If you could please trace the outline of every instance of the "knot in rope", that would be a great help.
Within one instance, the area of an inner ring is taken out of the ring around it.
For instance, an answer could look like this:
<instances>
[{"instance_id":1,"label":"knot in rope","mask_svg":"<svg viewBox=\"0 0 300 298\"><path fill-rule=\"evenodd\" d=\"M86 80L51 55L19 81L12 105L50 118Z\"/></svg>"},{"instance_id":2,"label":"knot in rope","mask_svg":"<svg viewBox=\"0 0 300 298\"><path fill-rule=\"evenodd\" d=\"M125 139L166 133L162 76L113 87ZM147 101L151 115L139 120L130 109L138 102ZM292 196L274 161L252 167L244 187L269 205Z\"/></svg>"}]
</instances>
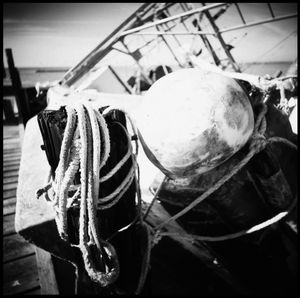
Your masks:
<instances>
[{"instance_id":1,"label":"knot in rope","mask_svg":"<svg viewBox=\"0 0 300 298\"><path fill-rule=\"evenodd\" d=\"M254 127L254 130L249 142L250 143L249 148L253 153L257 153L261 151L267 146L268 142L268 141L265 136L267 125L265 116L267 112L267 106L265 103L261 103L260 106L260 110L257 117Z\"/></svg>"},{"instance_id":2,"label":"knot in rope","mask_svg":"<svg viewBox=\"0 0 300 298\"><path fill-rule=\"evenodd\" d=\"M253 152L257 153L261 151L267 146L268 142L268 141L264 135L258 132L254 133L253 133L252 137L251 135L250 147L249 147L251 151L255 151Z\"/></svg>"},{"instance_id":3,"label":"knot in rope","mask_svg":"<svg viewBox=\"0 0 300 298\"><path fill-rule=\"evenodd\" d=\"M160 240L161 240L163 236L161 234L160 230L156 230L153 235L152 238L152 247L153 247L158 244Z\"/></svg>"}]
</instances>

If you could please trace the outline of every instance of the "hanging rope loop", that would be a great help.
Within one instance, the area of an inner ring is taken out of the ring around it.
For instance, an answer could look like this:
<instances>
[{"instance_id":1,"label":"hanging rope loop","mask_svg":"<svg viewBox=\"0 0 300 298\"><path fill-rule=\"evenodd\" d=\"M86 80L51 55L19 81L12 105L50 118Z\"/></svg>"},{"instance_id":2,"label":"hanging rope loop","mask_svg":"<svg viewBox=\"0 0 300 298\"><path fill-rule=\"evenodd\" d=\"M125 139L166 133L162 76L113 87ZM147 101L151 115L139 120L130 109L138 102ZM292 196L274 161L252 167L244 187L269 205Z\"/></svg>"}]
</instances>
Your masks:
<instances>
[{"instance_id":1,"label":"hanging rope loop","mask_svg":"<svg viewBox=\"0 0 300 298\"><path fill-rule=\"evenodd\" d=\"M51 199L56 214L55 219L60 237L64 240L68 242L67 209L75 205L80 208L79 221L79 245L75 245L81 250L86 271L92 280L104 287L115 282L119 275L119 264L118 257L114 248L109 242L101 239L99 231L99 225L97 217L97 210L108 209L115 205L123 196L135 179L137 168L136 156L138 151L138 147L136 138L134 141L136 145L135 152L132 150L131 139L125 127L118 122L116 122L121 128L127 139L127 151L123 158L104 176L100 177L100 170L106 163L110 154L110 139L108 127L106 122L104 116L113 110L108 108L103 115L89 106L77 103L74 107L66 106L67 116L67 122L63 137L58 166L55 173L55 178L49 181L46 186L37 191L37 198L44 194ZM130 158L132 161L132 166L126 177L112 193L103 198L99 197L99 191L102 183L115 175ZM102 267L107 269L105 272L97 270L91 247L95 245L99 253L105 257L101 259L104 263ZM80 185L73 185L75 175L78 170L80 171ZM134 125L132 124L134 135L137 135ZM47 194L51 189L53 193L52 197ZM72 191L73 195L69 196ZM138 222L134 219L134 223Z\"/></svg>"}]
</instances>

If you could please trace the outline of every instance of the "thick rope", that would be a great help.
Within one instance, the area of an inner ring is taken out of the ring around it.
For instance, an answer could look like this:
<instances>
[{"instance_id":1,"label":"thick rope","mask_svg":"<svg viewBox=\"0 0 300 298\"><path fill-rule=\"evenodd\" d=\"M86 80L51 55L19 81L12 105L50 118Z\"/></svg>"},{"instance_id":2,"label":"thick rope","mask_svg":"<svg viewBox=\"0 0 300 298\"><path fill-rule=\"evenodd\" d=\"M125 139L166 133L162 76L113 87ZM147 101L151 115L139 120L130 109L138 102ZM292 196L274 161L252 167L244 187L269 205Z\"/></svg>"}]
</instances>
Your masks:
<instances>
[{"instance_id":1,"label":"thick rope","mask_svg":"<svg viewBox=\"0 0 300 298\"><path fill-rule=\"evenodd\" d=\"M143 221L141 224L144 228L146 232L146 242L147 240L146 247L144 257L142 261L141 272L140 277L137 288L135 292L135 295L139 295L143 288L148 274L150 265L151 249L151 245L152 240L151 239L149 227Z\"/></svg>"},{"instance_id":2,"label":"thick rope","mask_svg":"<svg viewBox=\"0 0 300 298\"><path fill-rule=\"evenodd\" d=\"M60 235L64 240L68 240L67 231L67 207L68 189L74 179L75 175L79 168L79 161L80 163L79 154L79 148L78 150L79 145L74 145L78 140L74 140L70 155L70 163L68 169L65 171L64 176L60 185L59 194L58 192L59 205L56 209L58 216L57 224L59 228Z\"/></svg>"},{"instance_id":3,"label":"thick rope","mask_svg":"<svg viewBox=\"0 0 300 298\"><path fill-rule=\"evenodd\" d=\"M267 220L248 229L247 229L237 232L225 235L219 236L207 236L195 235L184 233L159 232L159 231L155 232L153 242L154 245L158 243L162 236L179 236L179 237L188 239L192 241L196 240L200 241L215 242L224 241L241 237L242 236L256 232L269 226L272 225L281 220L289 214L295 207L297 203L297 200L295 199L290 206L287 211L281 212L273 217Z\"/></svg>"},{"instance_id":4,"label":"thick rope","mask_svg":"<svg viewBox=\"0 0 300 298\"><path fill-rule=\"evenodd\" d=\"M81 250L86 270L93 281L97 282L104 287L116 281L119 275L119 265L116 253L112 245L106 240L100 239L96 211L109 208L116 204L123 196L135 179L136 186L138 214L132 222L120 229L107 239L111 239L118 233L127 229L139 221L145 229L147 238L147 252L142 262L141 274L135 294L140 292L143 287L147 273L150 256L150 240L148 228L142 221L140 181L140 173L136 158L138 153L137 130L134 123L126 111L122 111L128 118L134 135L132 139L135 143L135 151L132 150L131 139L125 127L116 121L127 137L127 152L119 162L104 176L100 177L100 170L106 163L110 153L110 142L109 131L104 117L118 108L108 108L103 115L90 107L78 104L73 108L67 107L67 122L62 143L60 158L54 181L49 179L49 183L43 188L37 191L37 198L44 194L49 199L47 191L52 190L54 194L52 202L57 214L55 218L60 237L68 241L67 226L67 209L74 204L80 207L79 224L79 245L73 245ZM99 188L102 182L106 181L115 175L130 158L133 163L126 177L112 193L103 198L99 198ZM91 246L95 244L105 261L109 271L104 273L96 269L96 265L92 257ZM80 185L71 185L79 168L81 174ZM69 198L70 191L75 193Z\"/></svg>"}]
</instances>

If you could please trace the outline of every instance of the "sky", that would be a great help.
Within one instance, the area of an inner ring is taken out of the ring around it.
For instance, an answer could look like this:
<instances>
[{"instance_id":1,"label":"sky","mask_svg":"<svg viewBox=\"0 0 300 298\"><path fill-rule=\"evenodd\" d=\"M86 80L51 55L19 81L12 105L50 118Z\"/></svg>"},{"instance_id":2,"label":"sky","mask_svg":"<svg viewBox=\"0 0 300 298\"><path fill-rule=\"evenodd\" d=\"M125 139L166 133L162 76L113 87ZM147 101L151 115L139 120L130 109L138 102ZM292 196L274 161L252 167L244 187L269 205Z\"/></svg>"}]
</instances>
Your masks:
<instances>
[{"instance_id":1,"label":"sky","mask_svg":"<svg viewBox=\"0 0 300 298\"><path fill-rule=\"evenodd\" d=\"M70 67L78 63L124 20L143 3L3 3L3 54L5 48L12 48L16 67ZM294 61L297 56L297 19L293 18L275 23L266 24L262 26L250 28L224 34L224 39L238 46L231 52L238 62L264 62L268 60L283 61ZM240 7L244 10L247 21L254 21L267 16L267 7L257 3L242 3ZM241 24L240 20L236 18L237 14L233 5L220 19L220 27L226 27ZM275 15L283 15L297 12L297 3L275 3L274 8ZM170 57L166 48L160 48L146 63L165 61ZM110 64L132 64L131 57L111 57ZM4 64L6 65L5 53L4 55Z\"/></svg>"}]
</instances>

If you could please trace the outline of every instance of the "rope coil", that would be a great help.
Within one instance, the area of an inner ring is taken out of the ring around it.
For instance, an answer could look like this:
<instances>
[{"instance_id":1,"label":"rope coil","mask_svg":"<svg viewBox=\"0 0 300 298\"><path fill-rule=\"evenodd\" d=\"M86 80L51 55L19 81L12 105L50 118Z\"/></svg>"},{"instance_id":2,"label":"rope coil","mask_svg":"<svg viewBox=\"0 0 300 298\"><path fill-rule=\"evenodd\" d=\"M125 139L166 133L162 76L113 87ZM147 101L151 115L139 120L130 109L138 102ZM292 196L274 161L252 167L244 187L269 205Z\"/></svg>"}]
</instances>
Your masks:
<instances>
[{"instance_id":1,"label":"rope coil","mask_svg":"<svg viewBox=\"0 0 300 298\"><path fill-rule=\"evenodd\" d=\"M119 162L104 176L100 177L100 170L107 162L110 152L110 139L107 125L104 116L117 109L108 108L103 115L90 107L82 104L78 104L73 107L66 106L67 116L67 122L62 142L59 163L55 173L55 180L51 179L46 186L37 191L37 198L44 194L46 199L51 201L56 212L55 220L60 237L64 240L68 242L67 223L67 209L76 201L80 200L79 205L80 209L79 220L79 245L73 245L81 250L86 270L93 281L97 282L103 287L107 286L115 282L119 275L119 261L115 250L109 242L102 239L99 235L99 231L96 210L101 210L109 208L116 204L122 197L134 180L138 180L136 185L139 186L139 173L136 158L138 151L137 138L135 141L135 152L133 152L131 144L131 139L125 127L121 123L116 122L121 128L127 138L127 152ZM100 187L102 182L106 181L115 175L131 157L132 162L132 166L124 180L120 184L112 193L102 198L98 197ZM95 244L100 254L105 256L107 261L110 263L105 265L108 271L102 272L96 269L95 263L92 257L91 248ZM72 185L75 175L78 170L80 171L80 185L76 186ZM128 228L137 222L136 218L131 223L116 232L119 232ZM140 209L141 203L140 191L138 191L138 206ZM135 136L136 130L133 121L129 119ZM54 196L49 196L48 191L52 190ZM75 192L72 197L68 197L71 191ZM138 171L138 179L135 178ZM141 280L138 287L141 288Z\"/></svg>"}]
</instances>

